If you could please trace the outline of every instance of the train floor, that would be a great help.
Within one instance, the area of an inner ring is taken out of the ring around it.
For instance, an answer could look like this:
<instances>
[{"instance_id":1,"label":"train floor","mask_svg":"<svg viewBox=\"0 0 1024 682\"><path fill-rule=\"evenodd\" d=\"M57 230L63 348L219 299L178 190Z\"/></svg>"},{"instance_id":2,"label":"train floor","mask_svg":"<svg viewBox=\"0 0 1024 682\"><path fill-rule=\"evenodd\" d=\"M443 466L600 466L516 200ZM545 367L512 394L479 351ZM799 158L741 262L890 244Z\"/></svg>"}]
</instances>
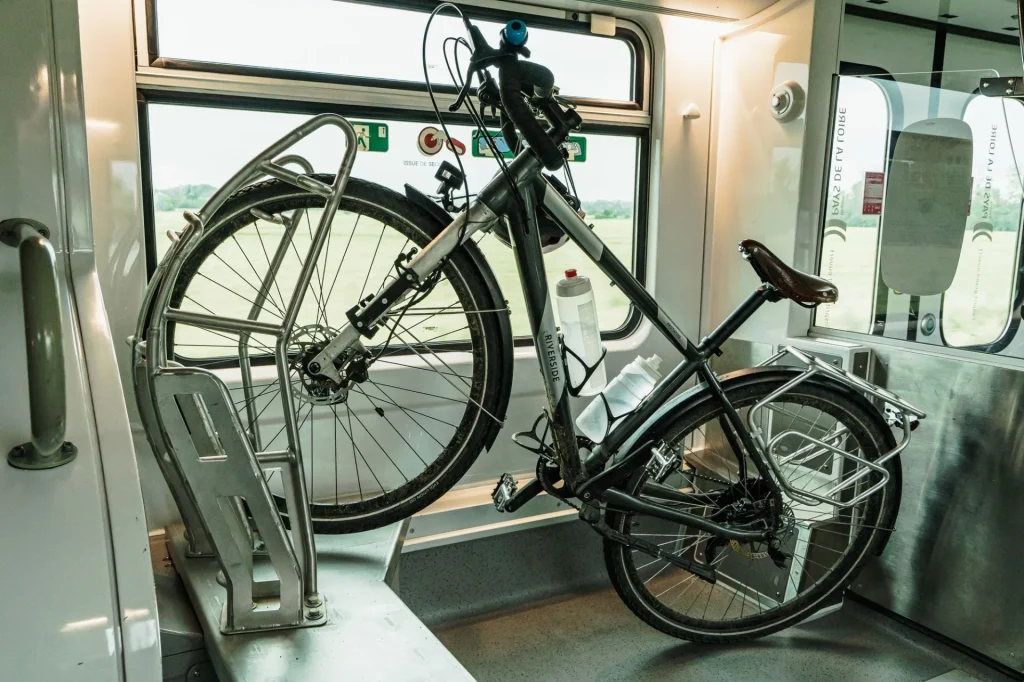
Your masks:
<instances>
[{"instance_id":1,"label":"train floor","mask_svg":"<svg viewBox=\"0 0 1024 682\"><path fill-rule=\"evenodd\" d=\"M478 681L605 682L708 682L750 680L762 682L821 682L831 680L847 682L929 681L942 682L999 682L1012 679L937 641L849 599L838 612L751 643L725 646L710 646L678 641L646 626L625 607L611 588L544 601L476 618L436 625L432 628L439 639Z\"/></svg>"}]
</instances>

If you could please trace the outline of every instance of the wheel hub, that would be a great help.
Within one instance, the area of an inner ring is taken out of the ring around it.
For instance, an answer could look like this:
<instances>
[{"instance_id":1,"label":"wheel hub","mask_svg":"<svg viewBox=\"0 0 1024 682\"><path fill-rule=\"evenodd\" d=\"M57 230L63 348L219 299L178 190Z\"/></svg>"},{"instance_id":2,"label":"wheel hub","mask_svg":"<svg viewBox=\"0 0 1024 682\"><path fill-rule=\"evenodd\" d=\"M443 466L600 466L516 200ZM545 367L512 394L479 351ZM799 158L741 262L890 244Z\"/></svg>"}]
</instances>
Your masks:
<instances>
[{"instance_id":1,"label":"wheel hub","mask_svg":"<svg viewBox=\"0 0 1024 682\"><path fill-rule=\"evenodd\" d=\"M770 516L770 507L771 491L767 483L762 479L750 479L733 484L724 491L723 503L725 503L726 517L731 523L749 523L763 520L768 523ZM769 556L769 541L740 541L733 539L728 544L734 552L748 558L761 559ZM776 543L782 543L789 538L795 527L795 515L790 505L785 505L777 520L777 527L772 534Z\"/></svg>"},{"instance_id":2,"label":"wheel hub","mask_svg":"<svg viewBox=\"0 0 1024 682\"><path fill-rule=\"evenodd\" d=\"M368 365L365 357L358 349L349 349L339 359L339 368L342 378L341 384L320 373L320 368L313 361L337 334L338 330L323 325L315 324L300 328L293 336L292 345L296 356L290 366L300 381L300 390L296 393L301 401L317 405L331 405L344 403L347 399L352 383L362 383L368 379Z\"/></svg>"}]
</instances>

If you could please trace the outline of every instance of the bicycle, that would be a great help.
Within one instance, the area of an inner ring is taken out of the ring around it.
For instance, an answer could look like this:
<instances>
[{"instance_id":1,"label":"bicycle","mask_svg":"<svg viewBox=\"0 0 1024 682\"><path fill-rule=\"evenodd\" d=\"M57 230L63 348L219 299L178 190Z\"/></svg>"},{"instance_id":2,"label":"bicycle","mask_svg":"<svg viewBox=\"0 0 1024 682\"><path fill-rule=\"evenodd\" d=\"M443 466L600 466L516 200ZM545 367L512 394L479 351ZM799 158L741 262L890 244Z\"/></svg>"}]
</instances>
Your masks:
<instances>
[{"instance_id":1,"label":"bicycle","mask_svg":"<svg viewBox=\"0 0 1024 682\"><path fill-rule=\"evenodd\" d=\"M789 346L760 366L719 377L708 362L761 305L787 299L808 307L836 301L839 292L829 281L791 269L761 244L748 239L739 246L763 284L696 346L583 220L576 196L546 172L562 168L569 134L584 124L577 112L558 96L552 71L526 60L526 25L509 21L498 48L490 47L479 29L463 17L473 52L457 105L467 104L502 169L454 218L428 197L407 186L405 196L357 178L317 174L296 156L267 160L320 125L344 120L329 114L315 118L255 159L194 215L154 275L138 325L153 357L214 369L241 383L235 406L254 452L274 452L278 442L306 462L300 499L309 499L314 532L355 532L388 524L422 510L455 485L502 428L511 389L513 341L507 304L474 236L493 232L513 246L548 404L532 429L513 438L538 455L536 477L520 489L511 475L502 475L492 495L498 511L513 512L542 492L567 501L604 540L608 575L622 599L642 620L673 636L704 642L727 642L763 636L805 619L848 585L872 553L880 553L899 513L900 456L923 413L886 390ZM628 415L607 414L613 427L599 444L575 434L569 398L575 395L544 275L543 251L554 231L554 242L567 234L684 358ZM499 110L503 136L518 153L507 166L481 122L484 104ZM370 260L365 272L340 274L354 243L356 262ZM331 305L340 277L350 305ZM457 181L444 184L445 204L452 207ZM318 467L334 465L327 483L314 477ZM257 337L283 330L273 348ZM275 495L281 516L289 516L283 496ZM480 110L469 99L474 76ZM350 447L338 450L339 427ZM678 394L695 376L700 383ZM320 212L315 232L309 215ZM381 251L399 256L376 261Z\"/></svg>"}]
</instances>

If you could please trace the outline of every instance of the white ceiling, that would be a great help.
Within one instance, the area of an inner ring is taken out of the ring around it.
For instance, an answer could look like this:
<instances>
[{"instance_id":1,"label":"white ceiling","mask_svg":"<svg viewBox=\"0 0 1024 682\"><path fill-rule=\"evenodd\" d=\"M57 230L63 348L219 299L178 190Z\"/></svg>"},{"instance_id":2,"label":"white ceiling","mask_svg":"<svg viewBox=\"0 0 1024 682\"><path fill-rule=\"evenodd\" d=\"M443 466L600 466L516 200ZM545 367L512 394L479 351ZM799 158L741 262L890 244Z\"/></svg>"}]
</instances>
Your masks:
<instances>
[{"instance_id":1,"label":"white ceiling","mask_svg":"<svg viewBox=\"0 0 1024 682\"><path fill-rule=\"evenodd\" d=\"M1017 37L1017 20L1012 16L1017 14L1017 0L889 0L881 4L867 0L847 0L847 4L861 6L878 10L957 25ZM953 14L955 18L947 19L940 17L944 14ZM1012 26L1014 30L1005 30Z\"/></svg>"}]
</instances>

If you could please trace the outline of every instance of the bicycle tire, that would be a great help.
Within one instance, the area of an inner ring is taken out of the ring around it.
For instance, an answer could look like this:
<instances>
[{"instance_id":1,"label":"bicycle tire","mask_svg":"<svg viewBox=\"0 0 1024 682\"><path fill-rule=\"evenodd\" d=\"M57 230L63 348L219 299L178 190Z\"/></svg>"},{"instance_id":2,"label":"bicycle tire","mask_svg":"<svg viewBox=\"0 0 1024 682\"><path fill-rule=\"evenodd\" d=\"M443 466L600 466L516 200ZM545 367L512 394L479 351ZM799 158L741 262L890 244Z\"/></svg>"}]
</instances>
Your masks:
<instances>
[{"instance_id":1,"label":"bicycle tire","mask_svg":"<svg viewBox=\"0 0 1024 682\"><path fill-rule=\"evenodd\" d=\"M504 301L496 301L488 284L494 277L481 269L487 265L475 244L469 242L452 253L441 269L465 310L490 311L466 315L471 352L472 380L465 411L450 440L422 472L397 487L365 500L360 486L360 500L330 503L310 502L314 532L332 534L357 532L385 526L423 510L455 485L493 438L494 429L500 428L505 401L500 398L511 389L511 373L502 363L512 342L508 330ZM204 265L224 245L247 226L255 224L253 209L270 216L283 216L287 211L316 209L324 205L323 198L279 180L269 180L244 187L230 197L209 221L203 236L186 257L172 290L170 305L177 308L190 299L189 288ZM348 182L339 210L375 218L386 228L393 228L419 249L426 245L444 227L401 194L375 184L354 178ZM189 359L176 354L176 323L168 322L166 332L168 356L187 363ZM286 524L290 525L284 497L273 495ZM338 317L358 301L349 299L337 309ZM333 176L317 175L318 180L331 185ZM358 450L350 417L352 450ZM385 405L378 394L370 404ZM392 357L382 351L376 359ZM358 478L361 465L356 461L355 470ZM365 432L376 440L364 423Z\"/></svg>"},{"instance_id":2,"label":"bicycle tire","mask_svg":"<svg viewBox=\"0 0 1024 682\"><path fill-rule=\"evenodd\" d=\"M723 644L759 638L796 624L812 615L831 597L851 583L886 533L880 526L895 495L896 477L891 477L885 487L868 499L864 509L864 522L851 546L837 563L807 591L765 613L758 603L758 613L743 617L742 604L748 596L745 588L732 591L742 593L740 617L733 622L714 623L689 616L692 606L683 614L661 602L645 585L637 567L637 556L651 558L605 539L604 552L608 574L619 596L631 611L649 625L671 636L700 643ZM785 395L834 415L840 415L862 448L864 457L872 461L891 448L892 434L865 400L852 398L845 388L840 390L815 382L804 382ZM679 413L665 417L651 434L656 439L672 435L695 433L699 426L717 418L721 409L716 400L703 400L689 407L682 405ZM725 389L728 398L738 410L750 406L779 388L790 378L776 375L744 382ZM606 520L615 530L629 534L636 515L609 511ZM626 492L639 496L650 474L641 466L623 487ZM731 601L723 610L723 615L735 608ZM712 602L715 586L708 591L708 604ZM762 597L753 589L755 601ZM704 584L695 600L703 595ZM891 472L891 461L885 465Z\"/></svg>"}]
</instances>

